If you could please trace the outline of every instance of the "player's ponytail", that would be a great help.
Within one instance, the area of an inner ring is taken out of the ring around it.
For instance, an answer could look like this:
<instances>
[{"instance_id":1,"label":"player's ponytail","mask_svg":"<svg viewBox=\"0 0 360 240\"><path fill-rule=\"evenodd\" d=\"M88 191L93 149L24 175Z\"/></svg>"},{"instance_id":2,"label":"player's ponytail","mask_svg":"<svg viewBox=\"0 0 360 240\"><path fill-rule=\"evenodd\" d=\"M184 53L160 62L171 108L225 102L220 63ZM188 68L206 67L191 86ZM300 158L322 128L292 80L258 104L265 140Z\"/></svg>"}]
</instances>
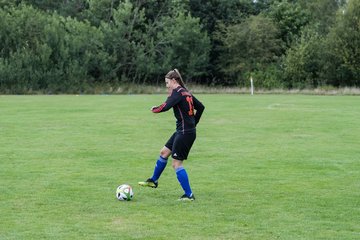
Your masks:
<instances>
[{"instance_id":1,"label":"player's ponytail","mask_svg":"<svg viewBox=\"0 0 360 240\"><path fill-rule=\"evenodd\" d=\"M179 69L174 68L176 69L174 69L170 71L166 74L165 78L174 79L176 80L181 87L186 88L184 82L180 73L178 70Z\"/></svg>"}]
</instances>

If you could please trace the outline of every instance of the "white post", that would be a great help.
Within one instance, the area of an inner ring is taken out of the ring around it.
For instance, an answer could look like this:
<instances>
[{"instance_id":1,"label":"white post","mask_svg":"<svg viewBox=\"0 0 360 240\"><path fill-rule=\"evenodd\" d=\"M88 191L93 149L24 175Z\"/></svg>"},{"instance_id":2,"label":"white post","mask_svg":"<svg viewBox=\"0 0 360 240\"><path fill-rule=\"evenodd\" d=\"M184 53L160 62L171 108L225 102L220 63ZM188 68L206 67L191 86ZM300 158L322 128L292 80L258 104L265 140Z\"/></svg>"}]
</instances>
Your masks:
<instances>
[{"instance_id":1,"label":"white post","mask_svg":"<svg viewBox=\"0 0 360 240\"><path fill-rule=\"evenodd\" d=\"M250 78L251 86L251 95L253 95L254 94L254 90L253 81L252 77Z\"/></svg>"}]
</instances>

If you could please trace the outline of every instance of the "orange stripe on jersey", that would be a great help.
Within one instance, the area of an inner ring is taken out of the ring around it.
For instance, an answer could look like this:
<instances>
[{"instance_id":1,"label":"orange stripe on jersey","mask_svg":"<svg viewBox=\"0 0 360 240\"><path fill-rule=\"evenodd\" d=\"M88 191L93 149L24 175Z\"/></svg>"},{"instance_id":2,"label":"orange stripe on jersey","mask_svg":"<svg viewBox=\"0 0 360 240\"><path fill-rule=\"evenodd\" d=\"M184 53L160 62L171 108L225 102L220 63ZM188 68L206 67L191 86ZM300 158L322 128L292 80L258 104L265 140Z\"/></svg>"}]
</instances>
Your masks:
<instances>
[{"instance_id":1,"label":"orange stripe on jersey","mask_svg":"<svg viewBox=\"0 0 360 240\"><path fill-rule=\"evenodd\" d=\"M152 110L153 113L157 113L161 112L164 107L166 106L166 102L157 107Z\"/></svg>"}]
</instances>

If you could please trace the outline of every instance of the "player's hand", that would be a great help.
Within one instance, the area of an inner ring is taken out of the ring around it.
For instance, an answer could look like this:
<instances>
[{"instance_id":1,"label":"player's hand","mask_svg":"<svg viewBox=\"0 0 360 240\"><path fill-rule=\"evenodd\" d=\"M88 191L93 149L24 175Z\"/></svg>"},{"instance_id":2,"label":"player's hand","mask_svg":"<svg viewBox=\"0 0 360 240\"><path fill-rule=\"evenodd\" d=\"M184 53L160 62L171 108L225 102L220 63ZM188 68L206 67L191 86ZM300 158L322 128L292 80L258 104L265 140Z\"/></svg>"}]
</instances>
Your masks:
<instances>
[{"instance_id":1,"label":"player's hand","mask_svg":"<svg viewBox=\"0 0 360 240\"><path fill-rule=\"evenodd\" d=\"M158 107L156 106L152 106L150 110L152 111L156 108Z\"/></svg>"}]
</instances>

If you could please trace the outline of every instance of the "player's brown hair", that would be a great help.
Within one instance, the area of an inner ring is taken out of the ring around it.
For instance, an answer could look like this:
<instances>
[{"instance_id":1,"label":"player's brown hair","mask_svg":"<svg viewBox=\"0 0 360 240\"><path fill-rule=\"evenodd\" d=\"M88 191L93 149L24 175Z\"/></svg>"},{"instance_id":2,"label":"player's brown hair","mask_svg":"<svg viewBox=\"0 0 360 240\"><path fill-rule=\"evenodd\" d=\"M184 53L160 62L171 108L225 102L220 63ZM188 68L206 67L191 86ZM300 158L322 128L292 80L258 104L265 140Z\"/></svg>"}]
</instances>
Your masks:
<instances>
[{"instance_id":1,"label":"player's brown hair","mask_svg":"<svg viewBox=\"0 0 360 240\"><path fill-rule=\"evenodd\" d=\"M171 79L175 79L179 84L181 87L186 88L183 80L179 71L175 68L176 69L171 70L166 74L165 78Z\"/></svg>"}]
</instances>

